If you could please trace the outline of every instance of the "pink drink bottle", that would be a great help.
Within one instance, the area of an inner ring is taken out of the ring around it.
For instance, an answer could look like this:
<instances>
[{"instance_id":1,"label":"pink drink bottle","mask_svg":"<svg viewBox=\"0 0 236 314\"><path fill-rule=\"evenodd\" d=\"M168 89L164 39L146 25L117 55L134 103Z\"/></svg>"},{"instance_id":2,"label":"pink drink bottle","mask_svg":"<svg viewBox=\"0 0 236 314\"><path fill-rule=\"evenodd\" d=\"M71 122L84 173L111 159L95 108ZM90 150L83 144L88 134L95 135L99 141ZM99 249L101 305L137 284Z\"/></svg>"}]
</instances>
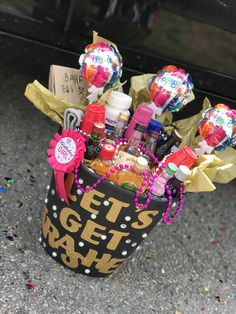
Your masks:
<instances>
[{"instance_id":1,"label":"pink drink bottle","mask_svg":"<svg viewBox=\"0 0 236 314\"><path fill-rule=\"evenodd\" d=\"M125 138L126 137L128 141L133 131L136 124L139 124L145 127L145 129L148 125L151 119L153 114L153 110L147 106L143 104L139 104L130 122L125 134Z\"/></svg>"},{"instance_id":2,"label":"pink drink bottle","mask_svg":"<svg viewBox=\"0 0 236 314\"><path fill-rule=\"evenodd\" d=\"M165 186L168 180L172 177L173 177L176 172L177 172L178 168L174 163L169 163L166 167L166 168L162 170L162 171L155 180L153 184L153 191L152 193L156 196L160 196L164 195L165 191Z\"/></svg>"}]
</instances>

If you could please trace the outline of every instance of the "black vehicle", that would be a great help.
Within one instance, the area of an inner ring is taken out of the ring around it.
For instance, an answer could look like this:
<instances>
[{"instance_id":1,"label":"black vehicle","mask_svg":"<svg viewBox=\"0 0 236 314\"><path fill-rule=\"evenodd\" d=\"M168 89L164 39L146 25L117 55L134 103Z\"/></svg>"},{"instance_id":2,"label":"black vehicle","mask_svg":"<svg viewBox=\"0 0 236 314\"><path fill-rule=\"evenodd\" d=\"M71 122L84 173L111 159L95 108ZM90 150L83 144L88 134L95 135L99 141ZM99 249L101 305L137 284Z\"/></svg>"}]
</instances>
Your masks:
<instances>
[{"instance_id":1,"label":"black vehicle","mask_svg":"<svg viewBox=\"0 0 236 314\"><path fill-rule=\"evenodd\" d=\"M232 0L215 1L167 0L92 0L88 1L76 0L31 0L23 1L15 0L10 2L2 0L0 6L0 28L1 60L10 67L14 65L20 70L29 72L40 80L46 83L50 64L59 64L78 68L78 60L86 45L92 41L92 30L96 30L101 36L108 38L117 44L124 60L124 79L143 73L154 73L164 65L173 64L184 68L192 75L195 88L196 99L184 109L184 114L192 114L198 111L204 97L208 96L213 104L222 102L236 108L236 69L235 65L236 47L236 3ZM177 114L178 118L183 114L181 112Z\"/></svg>"}]
</instances>

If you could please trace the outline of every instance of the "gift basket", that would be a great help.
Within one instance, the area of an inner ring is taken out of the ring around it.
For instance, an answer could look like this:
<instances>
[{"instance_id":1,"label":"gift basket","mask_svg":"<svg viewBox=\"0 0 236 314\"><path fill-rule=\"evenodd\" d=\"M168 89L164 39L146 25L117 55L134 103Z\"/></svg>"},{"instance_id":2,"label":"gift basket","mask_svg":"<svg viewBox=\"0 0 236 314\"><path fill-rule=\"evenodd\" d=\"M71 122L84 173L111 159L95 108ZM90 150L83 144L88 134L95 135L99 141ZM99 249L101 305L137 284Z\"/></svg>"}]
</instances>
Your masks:
<instances>
[{"instance_id":1,"label":"gift basket","mask_svg":"<svg viewBox=\"0 0 236 314\"><path fill-rule=\"evenodd\" d=\"M49 90L36 81L27 85L25 95L36 107L61 126L51 141L48 151L48 161L53 171L43 211L41 243L47 252L57 261L75 271L86 275L100 277L110 274L125 261L145 238L158 222L170 223L176 219L183 206L184 193L211 191L215 189L213 182L226 183L236 177L236 153L233 147L236 142L236 111L223 104L217 104L212 107L208 99L205 99L201 112L189 118L173 122L172 113L180 110L194 99L192 78L185 70L172 65L165 66L155 74L145 74L131 78L129 95L123 93L121 80L122 74L122 58L115 44L110 42L94 33L93 43L87 46L79 59L79 69L52 66L50 71Z\"/></svg>"}]
</instances>

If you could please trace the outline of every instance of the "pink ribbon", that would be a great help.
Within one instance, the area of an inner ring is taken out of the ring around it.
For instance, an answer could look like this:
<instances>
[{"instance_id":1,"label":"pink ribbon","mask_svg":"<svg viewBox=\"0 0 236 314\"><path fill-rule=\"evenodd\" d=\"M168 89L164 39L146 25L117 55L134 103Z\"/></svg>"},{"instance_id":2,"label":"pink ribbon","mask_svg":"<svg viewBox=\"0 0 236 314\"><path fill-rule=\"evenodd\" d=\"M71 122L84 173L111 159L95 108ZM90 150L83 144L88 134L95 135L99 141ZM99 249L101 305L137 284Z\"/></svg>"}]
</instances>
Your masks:
<instances>
[{"instance_id":1,"label":"pink ribbon","mask_svg":"<svg viewBox=\"0 0 236 314\"><path fill-rule=\"evenodd\" d=\"M68 199L66 193L65 187L64 180L65 173L69 173L73 171L79 167L81 162L84 158L84 153L86 149L84 142L85 141L81 134L73 130L67 130L63 129L61 135L56 133L50 143L51 148L47 150L48 157L48 161L54 172L56 189L58 196L62 199L69 205Z\"/></svg>"}]
</instances>

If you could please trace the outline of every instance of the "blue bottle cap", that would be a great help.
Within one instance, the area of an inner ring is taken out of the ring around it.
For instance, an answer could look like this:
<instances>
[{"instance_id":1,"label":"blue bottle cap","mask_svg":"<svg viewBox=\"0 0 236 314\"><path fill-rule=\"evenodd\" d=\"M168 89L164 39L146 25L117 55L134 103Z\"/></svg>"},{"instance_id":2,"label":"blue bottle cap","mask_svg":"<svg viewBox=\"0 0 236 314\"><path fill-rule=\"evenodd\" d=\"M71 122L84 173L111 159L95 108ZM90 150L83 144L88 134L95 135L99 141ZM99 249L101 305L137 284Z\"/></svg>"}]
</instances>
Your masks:
<instances>
[{"instance_id":1,"label":"blue bottle cap","mask_svg":"<svg viewBox=\"0 0 236 314\"><path fill-rule=\"evenodd\" d=\"M147 132L154 131L159 132L162 128L162 124L156 120L155 119L151 119L146 130Z\"/></svg>"}]
</instances>

